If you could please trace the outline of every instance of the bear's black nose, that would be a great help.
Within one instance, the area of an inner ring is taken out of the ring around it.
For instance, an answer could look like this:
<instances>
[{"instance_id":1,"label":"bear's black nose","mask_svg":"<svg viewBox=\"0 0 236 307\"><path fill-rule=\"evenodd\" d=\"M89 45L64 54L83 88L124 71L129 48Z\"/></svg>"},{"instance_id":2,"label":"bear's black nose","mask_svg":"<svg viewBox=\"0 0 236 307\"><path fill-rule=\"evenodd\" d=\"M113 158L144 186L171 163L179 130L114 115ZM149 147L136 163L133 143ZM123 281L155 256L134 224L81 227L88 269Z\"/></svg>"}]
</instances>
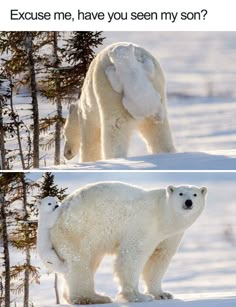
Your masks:
<instances>
[{"instance_id":1,"label":"bear's black nose","mask_svg":"<svg viewBox=\"0 0 236 307\"><path fill-rule=\"evenodd\" d=\"M56 204L55 209L59 207L59 205L57 205Z\"/></svg>"},{"instance_id":2,"label":"bear's black nose","mask_svg":"<svg viewBox=\"0 0 236 307\"><path fill-rule=\"evenodd\" d=\"M185 205L187 208L191 208L193 203L192 204L192 200L188 199L185 201Z\"/></svg>"}]
</instances>

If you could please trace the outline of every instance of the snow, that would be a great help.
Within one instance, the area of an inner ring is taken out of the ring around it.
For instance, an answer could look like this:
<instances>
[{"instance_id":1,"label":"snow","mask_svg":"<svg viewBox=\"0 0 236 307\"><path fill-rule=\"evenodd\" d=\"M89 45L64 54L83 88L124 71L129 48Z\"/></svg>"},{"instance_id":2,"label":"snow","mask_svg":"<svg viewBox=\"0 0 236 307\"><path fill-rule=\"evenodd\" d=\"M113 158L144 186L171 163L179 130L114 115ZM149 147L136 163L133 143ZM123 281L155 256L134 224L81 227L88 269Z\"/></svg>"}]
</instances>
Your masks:
<instances>
[{"instance_id":1,"label":"snow","mask_svg":"<svg viewBox=\"0 0 236 307\"><path fill-rule=\"evenodd\" d=\"M217 306L224 307L224 306L231 307L235 305L236 301L236 296L232 293L224 293L220 295L217 295L201 294L201 295L199 299L199 295L190 295L188 296L184 295L176 296L176 299L172 300L156 301L146 303L142 303L141 305L147 307L155 307L162 306L167 307L171 306L176 307L184 307L182 306L194 307L198 306L203 307L213 307ZM114 303L112 304L106 304L106 307L136 307L137 303ZM57 305L50 305L50 307L54 307L59 306ZM61 305L63 304L60 305L65 307L69 305ZM92 305L95 306L102 306L100 305ZM138 306L140 306L139 302Z\"/></svg>"},{"instance_id":2,"label":"snow","mask_svg":"<svg viewBox=\"0 0 236 307\"><path fill-rule=\"evenodd\" d=\"M226 150L224 151L198 152L193 152L161 154L132 157L124 159L117 159L93 162L81 163L70 163L58 166L51 166L47 168L54 169L61 169L92 170L231 170L236 169L236 150Z\"/></svg>"},{"instance_id":3,"label":"snow","mask_svg":"<svg viewBox=\"0 0 236 307\"><path fill-rule=\"evenodd\" d=\"M63 187L69 187L68 194L86 184L98 181L121 181L147 188L160 187L165 187L169 185L189 184L208 187L207 205L202 215L186 233L179 249L172 262L164 281L164 290L172 292L175 296L175 300L147 303L154 305L178 306L183 303L190 306L234 306L236 299L235 283L236 277L236 208L235 204L236 194L236 173L219 173L199 172L195 173L185 172L181 173L157 172L91 172L87 173L81 172L55 172L56 183ZM35 306L51 306L55 304L55 298L53 286L53 274L47 275L45 269L35 253L31 256L34 264L40 267L41 279L41 284L31 286L30 297ZM112 257L107 256L104 260L96 276L96 288L98 292L102 292L114 298L117 292L117 286L112 277ZM11 250L12 263L20 261L22 255L15 250ZM31 180L37 180L43 175L39 172L34 172L27 175ZM18 307L22 299L22 295L17 302ZM123 304L122 306L133 306L133 304Z\"/></svg>"},{"instance_id":4,"label":"snow","mask_svg":"<svg viewBox=\"0 0 236 307\"><path fill-rule=\"evenodd\" d=\"M234 157L236 146L236 123L235 119L236 109L236 89L235 85L236 75L236 32L104 32L105 40L100 50L114 42L123 41L128 41L142 46L151 52L159 61L166 75L168 106L168 112L176 146L179 153L172 157L186 167L184 161L179 161L179 157L182 152L185 158L192 161L189 165L190 169L202 169L202 154L208 157L204 164L206 169L235 169L236 165ZM133 158L138 157L140 162L137 167L144 169L144 165L154 164L154 169L164 169L164 165L160 164L162 157L149 157L143 140L138 135L134 133L126 162L125 169L134 169ZM17 108L27 124L31 123L29 118L30 112L30 99L22 92L16 97ZM54 150L53 146L49 148L40 148L41 167L51 167L53 163L53 154ZM39 113L41 118L55 114L55 106L40 96L39 103ZM73 168L80 169L86 169L86 165L77 164L78 157L65 165L63 157L61 169L69 169ZM104 169L109 169L109 163L97 162L90 169L102 169L100 165L104 165ZM15 148L16 140L8 140L8 146ZM67 115L69 106L63 105L63 116ZM45 140L53 137L49 132L41 136ZM18 159L14 164L14 169L22 168ZM120 166L115 169L122 169L121 159L112 164ZM178 163L165 164L165 169L170 169ZM26 137L23 137L24 147L26 148ZM169 160L170 156L166 155L165 160ZM214 167L214 160L218 162ZM227 157L218 157L219 154ZM208 155L211 151L212 156ZM64 143L62 139L62 148Z\"/></svg>"}]
</instances>

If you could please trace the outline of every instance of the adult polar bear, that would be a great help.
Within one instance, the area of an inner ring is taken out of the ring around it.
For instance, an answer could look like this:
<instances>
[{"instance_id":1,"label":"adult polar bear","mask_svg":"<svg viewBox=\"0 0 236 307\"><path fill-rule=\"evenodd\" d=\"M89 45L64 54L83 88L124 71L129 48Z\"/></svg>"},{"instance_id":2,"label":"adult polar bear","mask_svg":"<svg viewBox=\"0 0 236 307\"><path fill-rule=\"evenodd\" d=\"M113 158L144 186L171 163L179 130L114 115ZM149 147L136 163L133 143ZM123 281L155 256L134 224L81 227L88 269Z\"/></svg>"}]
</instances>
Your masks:
<instances>
[{"instance_id":1,"label":"adult polar bear","mask_svg":"<svg viewBox=\"0 0 236 307\"><path fill-rule=\"evenodd\" d=\"M128 147L132 132L136 129L140 132L147 144L149 152L154 153L175 151L170 127L167 114L166 87L164 73L158 61L146 50L138 45L126 43L116 43L109 46L100 52L92 62L87 73L79 102L71 105L64 130L65 142L64 154L67 159L71 159L80 152L80 162L123 157L127 156ZM130 69L129 76L137 81L136 85L140 85L143 79L148 91L142 88L145 86L136 86L132 79L129 83L134 87L133 97L130 97L130 90L127 83L122 85L122 80L124 76L120 76L119 82L113 78L119 79L119 73L125 70L120 67L122 63L119 58L122 52L118 54L114 51L119 49L128 50L123 58L124 62L123 68L126 66ZM134 109L141 109L140 97L144 97L143 106L151 106L146 108L146 117L140 112L137 117ZM126 56L129 52L130 46L132 46L136 60L136 64L132 56L127 60ZM153 111L154 103L148 100L156 98L156 110ZM138 78L142 72L143 78ZM128 90L128 97L124 94ZM145 96L146 92L150 93Z\"/></svg>"},{"instance_id":2,"label":"adult polar bear","mask_svg":"<svg viewBox=\"0 0 236 307\"><path fill-rule=\"evenodd\" d=\"M110 298L96 293L94 287L94 275L105 254L116 254L115 273L121 288L118 297L130 301L148 301L154 299L167 299L172 298L171 294L163 291L161 285L162 280L171 260L179 245L184 232L198 217L204 208L207 189L204 187L200 188L189 186L182 186L176 187L170 186L166 189L145 190L141 188L117 182L106 182L89 185L76 191L65 199L62 205L62 213L51 230L51 236L52 244L57 253L68 265L68 273L64 273L65 283L64 296L70 304L106 303L111 302ZM147 294L140 293L138 289L139 279L142 274L147 287Z\"/></svg>"}]
</instances>

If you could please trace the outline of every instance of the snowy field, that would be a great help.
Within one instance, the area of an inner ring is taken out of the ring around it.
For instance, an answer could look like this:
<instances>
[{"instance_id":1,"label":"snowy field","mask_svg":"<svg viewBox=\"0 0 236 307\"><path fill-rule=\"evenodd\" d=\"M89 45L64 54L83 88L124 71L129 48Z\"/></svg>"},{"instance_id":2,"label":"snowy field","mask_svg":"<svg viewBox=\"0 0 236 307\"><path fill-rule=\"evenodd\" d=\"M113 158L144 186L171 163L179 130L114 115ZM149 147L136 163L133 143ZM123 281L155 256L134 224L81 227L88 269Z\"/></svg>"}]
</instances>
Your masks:
<instances>
[{"instance_id":1,"label":"snowy field","mask_svg":"<svg viewBox=\"0 0 236 307\"><path fill-rule=\"evenodd\" d=\"M236 173L158 173L154 172L130 173L104 173L98 172L82 173L66 173L56 172L54 181L63 187L69 187L68 192L71 192L87 183L102 181L121 181L138 185L145 188L164 187L170 184L190 184L208 187L207 205L202 215L197 221L187 232L177 253L174 258L164 281L164 289L176 295L176 300L167 302L159 301L146 304L151 307L156 306L216 306L236 306L236 208L235 204L236 194ZM53 285L53 275L47 275L36 254L33 254L33 263L41 267L41 284L32 286L30 293L31 300L35 306L51 306L55 304L55 299ZM96 287L97 291L105 293L115 298L117 291L117 286L112 277L112 257L106 257L103 262L96 276ZM11 255L16 263L22 256L12 249ZM32 173L28 175L31 179L36 180L41 177L41 173ZM124 304L121 306L134 306L134 304ZM16 306L20 306L21 299L19 299Z\"/></svg>"},{"instance_id":2,"label":"snowy field","mask_svg":"<svg viewBox=\"0 0 236 307\"><path fill-rule=\"evenodd\" d=\"M144 143L137 134L133 136L129 152L129 159L118 161L87 164L78 164L78 156L71 161L65 161L62 157L62 164L59 168L69 169L73 168L80 169L165 169L236 169L236 123L235 119L236 113L236 89L235 85L236 75L236 32L104 32L105 37L104 44L99 50L114 42L121 41L129 41L140 45L148 49L160 62L166 75L167 85L169 115L174 137L175 143L179 153L184 154L181 160L181 155L148 156ZM41 149L41 167L52 167L53 161L53 148L46 150ZM40 117L44 117L55 112L54 106L40 97ZM25 105L27 98L22 96L16 100L21 113L27 121L29 105ZM49 136L47 134L41 136L41 142L45 144ZM67 115L67 106L64 104L63 115ZM20 167L20 161L16 161L15 168ZM137 160L132 157L143 157Z\"/></svg>"},{"instance_id":3,"label":"snowy field","mask_svg":"<svg viewBox=\"0 0 236 307\"><path fill-rule=\"evenodd\" d=\"M51 169L56 169L61 170L65 169L70 170L136 170L236 170L236 150L230 150L226 151L222 150L223 151L195 152L172 153L166 154L161 154L140 156L130 157L122 159L116 159L93 162L80 163L76 162L58 166L51 166L46 168Z\"/></svg>"}]
</instances>

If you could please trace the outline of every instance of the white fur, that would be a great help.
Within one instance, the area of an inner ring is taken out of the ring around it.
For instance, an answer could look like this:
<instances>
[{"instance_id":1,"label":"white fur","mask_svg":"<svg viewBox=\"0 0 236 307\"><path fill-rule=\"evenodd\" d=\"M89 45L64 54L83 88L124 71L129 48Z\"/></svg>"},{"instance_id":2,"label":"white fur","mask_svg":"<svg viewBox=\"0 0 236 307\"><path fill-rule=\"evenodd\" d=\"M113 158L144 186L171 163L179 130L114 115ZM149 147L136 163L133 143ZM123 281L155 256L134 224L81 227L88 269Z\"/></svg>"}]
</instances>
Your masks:
<instances>
[{"instance_id":1,"label":"white fur","mask_svg":"<svg viewBox=\"0 0 236 307\"><path fill-rule=\"evenodd\" d=\"M49 272L65 273L67 271L67 267L64 262L60 259L53 248L51 241L50 234L49 232L59 217L61 213L61 207L58 207L58 201L53 197L47 197L41 200L39 207L39 217L38 221L37 242L37 251L40 258Z\"/></svg>"},{"instance_id":2,"label":"white fur","mask_svg":"<svg viewBox=\"0 0 236 307\"><path fill-rule=\"evenodd\" d=\"M76 103L77 104L72 103L69 108L69 112L68 119L65 124L64 129L64 136L66 140L65 146L64 149L64 153L66 153L67 158L70 159L77 155L79 151L80 141L80 130L79 123L78 108L78 104Z\"/></svg>"},{"instance_id":3,"label":"white fur","mask_svg":"<svg viewBox=\"0 0 236 307\"><path fill-rule=\"evenodd\" d=\"M124 50L124 55L130 52L130 44L126 43L117 43L109 46L100 52L92 62L87 73L84 83L80 99L77 105L72 107L67 118L64 130L65 140L65 145L64 154L67 159L71 159L78 153L80 153L80 161L82 162L123 157L127 156L131 135L134 130L138 130L146 142L150 153L170 152L174 152L175 150L167 114L166 89L164 73L158 61L146 50L139 46L132 44L132 53L127 58L126 62L127 66L122 64L123 59L121 62L112 62L115 58L115 50Z\"/></svg>"},{"instance_id":4,"label":"white fur","mask_svg":"<svg viewBox=\"0 0 236 307\"><path fill-rule=\"evenodd\" d=\"M136 119L143 119L148 117L152 117L158 121L162 122L165 118L165 109L161 102L161 98L159 94L155 89L152 83L152 80L155 69L154 64L150 58L144 58L143 62L139 62L135 56L134 45L131 44L127 46L119 45L114 47L108 54L113 65L108 67L105 72L114 90L121 94L123 93L123 97L122 102L129 113Z\"/></svg>"},{"instance_id":5,"label":"white fur","mask_svg":"<svg viewBox=\"0 0 236 307\"><path fill-rule=\"evenodd\" d=\"M97 303L105 303L111 300L107 297L101 296L95 292L94 275L105 254L116 254L115 273L120 285L120 292L117 299L124 299L128 301L148 301L154 299L172 298L172 295L162 290L161 283L171 260L179 245L185 230L196 220L203 210L205 203L206 188L199 188L190 186L170 187L163 189L145 190L141 188L117 182L108 182L88 185L67 197L63 203L64 210L51 230L51 238L57 252L68 263L69 271L64 275L65 281L65 291L64 295L68 302L72 304ZM138 284L142 273L147 288L145 294L139 293ZM193 201L192 209L185 209L185 203L187 199Z\"/></svg>"}]
</instances>

